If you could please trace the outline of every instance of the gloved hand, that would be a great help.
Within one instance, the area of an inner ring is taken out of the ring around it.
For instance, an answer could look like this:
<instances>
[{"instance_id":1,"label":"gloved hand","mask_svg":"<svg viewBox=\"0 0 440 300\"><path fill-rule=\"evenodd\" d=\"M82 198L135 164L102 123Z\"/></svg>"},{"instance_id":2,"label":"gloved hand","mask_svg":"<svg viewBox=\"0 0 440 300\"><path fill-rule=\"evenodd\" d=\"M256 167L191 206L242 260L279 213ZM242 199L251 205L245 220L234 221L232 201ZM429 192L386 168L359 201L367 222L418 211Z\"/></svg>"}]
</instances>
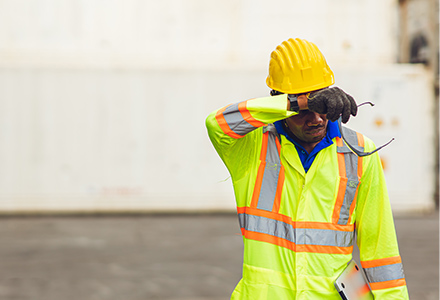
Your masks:
<instances>
[{"instance_id":1,"label":"gloved hand","mask_svg":"<svg viewBox=\"0 0 440 300\"><path fill-rule=\"evenodd\" d=\"M357 112L357 105L353 97L344 92L343 90L337 87L323 89L309 94L307 104L309 110L316 112L320 114L326 114L328 119L331 121L335 121L342 115L342 122L347 123L351 115L356 116Z\"/></svg>"}]
</instances>

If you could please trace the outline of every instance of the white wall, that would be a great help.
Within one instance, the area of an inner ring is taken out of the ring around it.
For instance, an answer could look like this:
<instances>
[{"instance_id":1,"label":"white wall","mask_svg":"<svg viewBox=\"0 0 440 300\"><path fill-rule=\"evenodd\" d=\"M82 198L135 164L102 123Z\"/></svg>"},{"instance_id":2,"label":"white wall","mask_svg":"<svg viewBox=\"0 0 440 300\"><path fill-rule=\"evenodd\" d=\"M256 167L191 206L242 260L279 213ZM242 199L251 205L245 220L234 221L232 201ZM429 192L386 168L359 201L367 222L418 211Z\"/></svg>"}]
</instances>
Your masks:
<instances>
[{"instance_id":1,"label":"white wall","mask_svg":"<svg viewBox=\"0 0 440 300\"><path fill-rule=\"evenodd\" d=\"M86 71L31 69L8 69L0 71L0 117L1 123L0 146L0 208L8 210L56 210L73 209L77 210L184 209L206 209L232 207L223 197L231 197L230 190L230 183L218 183L228 177L207 137L204 121L208 112L228 101L235 89L234 101L246 96L244 91L256 84L258 77L247 71L210 72L134 71ZM172 88L166 89L161 86L166 81ZM243 90L243 81L247 86Z\"/></svg>"},{"instance_id":2,"label":"white wall","mask_svg":"<svg viewBox=\"0 0 440 300\"><path fill-rule=\"evenodd\" d=\"M423 69L412 66L392 66L397 50L394 1L367 1L356 3L347 0L327 1L191 1L86 1L60 0L56 1L4 0L0 2L0 19L6 26L0 26L0 167L0 212L34 211L114 211L219 209L234 210L232 187L228 173L209 142L203 122L208 113L225 104L268 94L268 88L264 85L270 52L282 41L290 37L300 36L316 42L335 71L337 83L359 99L378 98L376 108L362 108L355 128L370 135L379 144L383 142L381 131L371 131L370 119L395 107L378 105L388 98L409 100L419 96L429 104L433 97L429 92L430 80ZM396 141L383 151L383 156L401 152L397 146L404 145L406 151L421 153L407 164L411 167L402 180L402 156L390 158L386 172L393 205L397 209L424 209L432 207L429 165L433 154L419 143L412 144L415 138L429 138L434 132L429 126L433 120L425 115L413 115L414 123L399 117L399 126L383 132L385 137L396 136ZM414 129L415 135L405 135L406 130L414 127L418 123L423 133ZM417 205L413 205L410 195L417 195Z\"/></svg>"},{"instance_id":3,"label":"white wall","mask_svg":"<svg viewBox=\"0 0 440 300\"><path fill-rule=\"evenodd\" d=\"M290 37L300 37L312 40L321 48L332 65L344 63L352 64L393 63L397 55L397 3L393 0L354 1L346 0L314 0L308 1L274 0L270 1L256 0L154 0L39 0L1 0L0 5L0 59L1 63L46 65L93 66L164 68L175 68L191 69L195 68L254 67L260 68L268 62L269 54L279 43Z\"/></svg>"},{"instance_id":4,"label":"white wall","mask_svg":"<svg viewBox=\"0 0 440 300\"><path fill-rule=\"evenodd\" d=\"M397 211L426 211L434 208L434 196L435 135L433 91L431 74L423 67L419 65L395 65L383 67L373 67L360 69L350 68L343 68L336 71L339 86L346 88L357 100L358 104L363 102L370 101L374 103L375 107L363 106L358 109L358 115L346 125L357 130L371 138L378 147L395 138L392 143L379 151L383 165L392 207Z\"/></svg>"}]
</instances>

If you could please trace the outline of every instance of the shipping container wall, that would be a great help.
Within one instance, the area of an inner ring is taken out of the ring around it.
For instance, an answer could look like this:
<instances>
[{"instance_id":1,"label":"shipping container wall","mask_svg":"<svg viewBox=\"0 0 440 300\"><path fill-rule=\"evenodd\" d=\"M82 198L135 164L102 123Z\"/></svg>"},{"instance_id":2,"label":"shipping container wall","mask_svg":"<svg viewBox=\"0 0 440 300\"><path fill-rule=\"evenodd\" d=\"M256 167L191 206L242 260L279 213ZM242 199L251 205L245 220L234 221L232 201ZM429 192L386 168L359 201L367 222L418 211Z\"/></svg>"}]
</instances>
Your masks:
<instances>
[{"instance_id":1,"label":"shipping container wall","mask_svg":"<svg viewBox=\"0 0 440 300\"><path fill-rule=\"evenodd\" d=\"M65 210L87 211L104 210L191 210L234 209L232 186L228 173L208 140L204 121L209 112L226 104L267 95L270 90L264 85L265 71L203 71L185 72L163 71L100 71L36 69L16 69L0 70L0 166L0 210L60 211ZM393 137L397 139L380 152L384 165L393 205L396 209L426 209L432 207L433 175L432 171L434 130L430 107L432 96L429 87L429 78L424 69L416 66L391 66L371 69L335 69L336 84L350 93L360 102L373 101L377 106L359 108L359 116L349 121L349 126L366 134L380 146ZM160 88L164 81L173 88Z\"/></svg>"},{"instance_id":2,"label":"shipping container wall","mask_svg":"<svg viewBox=\"0 0 440 300\"><path fill-rule=\"evenodd\" d=\"M398 49L398 2L389 0L355 2L347 0L329 1L320 0L306 1L234 1L173 0L159 1L122 0L110 1L53 1L7 0L0 2L0 18L5 26L0 26L0 203L0 213L29 212L61 212L234 210L233 189L228 173L208 140L204 122L208 113L226 104L268 95L269 90L265 84L270 53L279 43L291 37L305 38L317 44L336 73L336 84L353 94L358 101L374 101L377 105L373 108L362 107L358 117L348 123L380 144L395 136L395 141L381 152L394 210L425 210L433 207L433 118L430 110L433 100L431 79L424 67L395 65Z\"/></svg>"}]
</instances>

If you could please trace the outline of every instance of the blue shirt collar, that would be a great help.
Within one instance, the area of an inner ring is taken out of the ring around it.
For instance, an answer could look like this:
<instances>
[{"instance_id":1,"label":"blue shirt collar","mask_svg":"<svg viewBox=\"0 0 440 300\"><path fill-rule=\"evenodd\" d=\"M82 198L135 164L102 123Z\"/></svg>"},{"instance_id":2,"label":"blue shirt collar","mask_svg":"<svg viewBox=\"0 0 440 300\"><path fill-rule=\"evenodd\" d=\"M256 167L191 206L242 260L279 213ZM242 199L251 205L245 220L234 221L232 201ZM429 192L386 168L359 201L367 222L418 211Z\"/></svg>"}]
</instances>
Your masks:
<instances>
[{"instance_id":1,"label":"blue shirt collar","mask_svg":"<svg viewBox=\"0 0 440 300\"><path fill-rule=\"evenodd\" d=\"M329 145L333 144L332 139L336 137L341 137L341 134L339 130L338 122L336 121L334 122L328 121L327 128L327 133L323 140L320 141L317 145L317 146L323 142L325 143L329 141L331 141ZM302 148L304 148L291 138L289 136L284 129L282 122L285 120L281 120L274 123L278 133L284 135L289 141L298 146Z\"/></svg>"},{"instance_id":2,"label":"blue shirt collar","mask_svg":"<svg viewBox=\"0 0 440 300\"><path fill-rule=\"evenodd\" d=\"M341 137L339 129L338 122L336 121L334 122L328 121L327 130L326 136L316 145L309 155L306 150L299 144L291 138L287 134L282 124L283 120L274 123L275 126L279 134L283 135L291 142L295 145L300 159L303 165L305 172L307 172L311 166L318 152L323 149L333 144L332 139L336 137Z\"/></svg>"}]
</instances>

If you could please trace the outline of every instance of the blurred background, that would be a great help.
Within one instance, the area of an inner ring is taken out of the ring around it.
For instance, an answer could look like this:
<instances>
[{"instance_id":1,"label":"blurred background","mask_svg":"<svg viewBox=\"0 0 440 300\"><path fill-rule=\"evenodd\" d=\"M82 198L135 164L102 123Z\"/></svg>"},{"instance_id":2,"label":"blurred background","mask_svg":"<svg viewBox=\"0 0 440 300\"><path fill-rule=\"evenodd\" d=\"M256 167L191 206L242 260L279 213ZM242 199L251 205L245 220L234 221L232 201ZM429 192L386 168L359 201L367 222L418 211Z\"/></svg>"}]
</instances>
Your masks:
<instances>
[{"instance_id":1,"label":"blurred background","mask_svg":"<svg viewBox=\"0 0 440 300\"><path fill-rule=\"evenodd\" d=\"M283 40L298 37L314 42L321 50L335 74L336 85L353 95L357 102L374 101L375 107L361 107L357 117L350 120L348 126L366 134L379 146L394 137L395 141L380 151L393 209L397 217L398 235L410 234L403 250L420 258L420 247L428 240L433 246L424 257L435 283L421 299L438 299L439 114L439 5L438 0L375 0L369 1L207 0L89 0L0 0L0 228L0 257L5 257L0 292L4 299L68 299L73 290L84 299L227 299L240 275L240 240L237 222L233 216L235 205L229 174L209 142L203 121L210 112L226 104L268 95L270 89L265 85L270 53ZM205 255L201 248L214 256L205 258L204 270L191 275L185 262L189 260L199 261ZM222 259L210 248L189 246L206 243L205 235L219 242ZM184 280L207 280L204 292ZM193 233L191 242L178 240L189 232ZM138 295L126 296L125 290L139 290ZM161 261L169 261L170 255L175 258L168 268ZM122 257L133 259L118 265L116 261ZM114 285L116 279L133 285ZM169 252L185 248L188 254ZM424 241L421 232L429 232ZM105 257L104 250L114 254Z\"/></svg>"}]
</instances>

